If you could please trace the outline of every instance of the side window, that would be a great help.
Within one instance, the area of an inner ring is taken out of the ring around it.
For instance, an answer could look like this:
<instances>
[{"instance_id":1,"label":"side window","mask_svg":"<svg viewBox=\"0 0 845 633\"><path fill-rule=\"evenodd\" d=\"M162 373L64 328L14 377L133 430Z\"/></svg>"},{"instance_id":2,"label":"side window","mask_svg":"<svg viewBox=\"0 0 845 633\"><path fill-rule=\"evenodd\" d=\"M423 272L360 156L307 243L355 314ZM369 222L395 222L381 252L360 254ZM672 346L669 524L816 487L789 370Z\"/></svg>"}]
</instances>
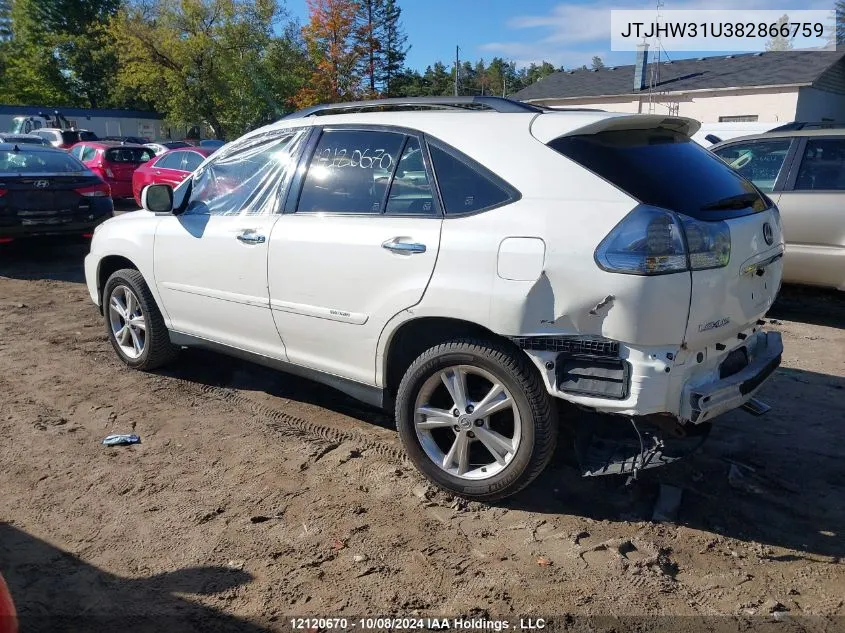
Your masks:
<instances>
[{"instance_id":1,"label":"side window","mask_svg":"<svg viewBox=\"0 0 845 633\"><path fill-rule=\"evenodd\" d=\"M772 191L791 144L791 138L774 140L756 141L734 144L714 150L715 154L743 176L754 183L761 191L768 192Z\"/></svg>"},{"instance_id":2,"label":"side window","mask_svg":"<svg viewBox=\"0 0 845 633\"><path fill-rule=\"evenodd\" d=\"M405 138L404 134L392 132L353 130L331 130L323 132L311 161L303 185L296 212L363 213L378 214L382 212L387 186L398 160Z\"/></svg>"},{"instance_id":3,"label":"side window","mask_svg":"<svg viewBox=\"0 0 845 633\"><path fill-rule=\"evenodd\" d=\"M165 155L156 162L154 166L158 168L167 169L181 169L184 152L173 152Z\"/></svg>"},{"instance_id":4,"label":"side window","mask_svg":"<svg viewBox=\"0 0 845 633\"><path fill-rule=\"evenodd\" d=\"M408 137L391 184L387 205L386 212L392 214L423 215L431 215L434 211L434 206L432 189L427 176L419 142L416 137Z\"/></svg>"},{"instance_id":5,"label":"side window","mask_svg":"<svg viewBox=\"0 0 845 633\"><path fill-rule=\"evenodd\" d=\"M97 152L96 148L89 146L84 146L79 160L85 161L93 160Z\"/></svg>"},{"instance_id":6,"label":"side window","mask_svg":"<svg viewBox=\"0 0 845 633\"><path fill-rule=\"evenodd\" d=\"M82 151L85 147L81 145L76 145L71 149L70 153L79 160L81 157Z\"/></svg>"},{"instance_id":7,"label":"side window","mask_svg":"<svg viewBox=\"0 0 845 633\"><path fill-rule=\"evenodd\" d=\"M834 139L808 138L794 188L796 190L845 190L845 139Z\"/></svg>"},{"instance_id":8,"label":"side window","mask_svg":"<svg viewBox=\"0 0 845 633\"><path fill-rule=\"evenodd\" d=\"M204 160L203 156L194 152L181 152L185 154L185 161L182 166L183 170L192 172L196 170Z\"/></svg>"},{"instance_id":9,"label":"side window","mask_svg":"<svg viewBox=\"0 0 845 633\"><path fill-rule=\"evenodd\" d=\"M447 215L481 211L508 201L512 196L504 187L493 182L492 178L485 175L450 153L434 145L429 145L432 161Z\"/></svg>"},{"instance_id":10,"label":"side window","mask_svg":"<svg viewBox=\"0 0 845 633\"><path fill-rule=\"evenodd\" d=\"M286 185L296 166L296 156L307 133L306 129L250 137L234 144L201 169L193 174L185 214L204 215L256 215L275 212L279 189Z\"/></svg>"}]
</instances>

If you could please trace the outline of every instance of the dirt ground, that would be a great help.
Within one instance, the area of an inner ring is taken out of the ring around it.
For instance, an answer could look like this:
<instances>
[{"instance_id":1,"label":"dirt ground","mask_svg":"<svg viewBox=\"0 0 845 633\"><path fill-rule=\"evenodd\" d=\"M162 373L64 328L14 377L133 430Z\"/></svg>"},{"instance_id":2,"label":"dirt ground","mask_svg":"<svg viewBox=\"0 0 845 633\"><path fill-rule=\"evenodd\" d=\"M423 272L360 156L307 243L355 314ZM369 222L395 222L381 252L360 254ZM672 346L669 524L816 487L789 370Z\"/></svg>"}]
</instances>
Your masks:
<instances>
[{"instance_id":1,"label":"dirt ground","mask_svg":"<svg viewBox=\"0 0 845 633\"><path fill-rule=\"evenodd\" d=\"M806 617L803 630L842 630L845 592L845 296L787 288L770 315L785 341L784 363L760 396L774 408L762 419L738 411L722 417L699 453L664 469L644 473L631 486L617 478L582 479L562 449L547 472L524 493L495 507L463 502L432 491L404 458L390 418L322 386L210 353L186 352L176 366L155 374L136 373L120 365L106 339L101 319L86 293L81 265L85 246L7 249L0 258L0 564L28 632L69 630L274 631L286 629L290 616L408 615L493 618L543 617L571 623L581 616L641 616L677 629L687 625L776 621L781 629ZM678 523L650 521L660 483L684 488ZM139 446L106 448L99 442L113 432L136 432L143 440Z\"/></svg>"}]
</instances>

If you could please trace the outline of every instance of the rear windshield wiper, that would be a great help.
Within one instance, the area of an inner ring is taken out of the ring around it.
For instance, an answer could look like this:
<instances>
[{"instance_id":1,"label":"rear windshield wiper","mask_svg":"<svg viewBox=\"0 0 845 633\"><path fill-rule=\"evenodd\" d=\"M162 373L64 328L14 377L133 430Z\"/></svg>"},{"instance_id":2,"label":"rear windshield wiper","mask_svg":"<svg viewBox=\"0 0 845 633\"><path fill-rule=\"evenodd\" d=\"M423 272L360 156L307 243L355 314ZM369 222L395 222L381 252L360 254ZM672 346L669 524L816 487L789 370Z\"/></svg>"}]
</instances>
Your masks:
<instances>
[{"instance_id":1,"label":"rear windshield wiper","mask_svg":"<svg viewBox=\"0 0 845 633\"><path fill-rule=\"evenodd\" d=\"M742 209L754 205L754 203L763 201L759 193L753 192L748 192L727 197L701 207L700 210L704 211L713 210Z\"/></svg>"}]
</instances>

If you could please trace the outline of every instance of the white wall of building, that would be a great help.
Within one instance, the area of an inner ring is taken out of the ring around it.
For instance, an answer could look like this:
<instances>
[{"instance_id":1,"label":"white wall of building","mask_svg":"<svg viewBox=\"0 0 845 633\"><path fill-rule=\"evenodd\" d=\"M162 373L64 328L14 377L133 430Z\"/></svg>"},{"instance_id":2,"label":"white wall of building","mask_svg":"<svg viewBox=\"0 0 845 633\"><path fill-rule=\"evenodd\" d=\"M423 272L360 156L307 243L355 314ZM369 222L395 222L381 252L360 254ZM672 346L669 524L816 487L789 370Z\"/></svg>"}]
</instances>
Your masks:
<instances>
[{"instance_id":1,"label":"white wall of building","mask_svg":"<svg viewBox=\"0 0 845 633\"><path fill-rule=\"evenodd\" d=\"M759 122L785 123L795 120L799 101L799 89L795 88L764 89L741 89L726 91L706 91L654 96L653 112L660 114L674 114L690 117L705 123L718 123L720 117L757 116ZM569 99L543 100L541 104L556 107L579 107L596 108L611 111L633 113L649 111L648 94L635 97L589 97ZM822 101L827 97L812 95L808 101ZM842 97L828 93L823 93L837 99Z\"/></svg>"},{"instance_id":2,"label":"white wall of building","mask_svg":"<svg viewBox=\"0 0 845 633\"><path fill-rule=\"evenodd\" d=\"M120 117L80 117L67 115L67 119L78 128L90 130L99 136L115 135L124 136L137 136L148 137L155 140L163 137L162 121L158 119L151 119ZM0 131L12 131L14 115L0 114Z\"/></svg>"}]
</instances>

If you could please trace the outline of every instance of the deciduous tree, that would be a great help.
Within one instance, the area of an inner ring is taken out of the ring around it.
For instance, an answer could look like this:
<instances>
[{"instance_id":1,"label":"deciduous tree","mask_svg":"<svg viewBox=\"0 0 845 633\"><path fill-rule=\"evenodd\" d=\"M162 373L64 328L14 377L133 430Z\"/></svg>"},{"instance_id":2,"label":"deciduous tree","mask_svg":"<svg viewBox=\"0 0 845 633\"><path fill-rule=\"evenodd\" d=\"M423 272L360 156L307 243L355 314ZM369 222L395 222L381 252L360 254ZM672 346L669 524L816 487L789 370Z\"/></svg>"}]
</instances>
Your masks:
<instances>
[{"instance_id":1,"label":"deciduous tree","mask_svg":"<svg viewBox=\"0 0 845 633\"><path fill-rule=\"evenodd\" d=\"M313 69L307 84L292 99L299 108L323 102L334 102L353 99L360 95L360 63L363 53L360 44L363 34L356 18L359 12L359 4L354 0L308 0L309 23L301 29L308 56Z\"/></svg>"}]
</instances>

